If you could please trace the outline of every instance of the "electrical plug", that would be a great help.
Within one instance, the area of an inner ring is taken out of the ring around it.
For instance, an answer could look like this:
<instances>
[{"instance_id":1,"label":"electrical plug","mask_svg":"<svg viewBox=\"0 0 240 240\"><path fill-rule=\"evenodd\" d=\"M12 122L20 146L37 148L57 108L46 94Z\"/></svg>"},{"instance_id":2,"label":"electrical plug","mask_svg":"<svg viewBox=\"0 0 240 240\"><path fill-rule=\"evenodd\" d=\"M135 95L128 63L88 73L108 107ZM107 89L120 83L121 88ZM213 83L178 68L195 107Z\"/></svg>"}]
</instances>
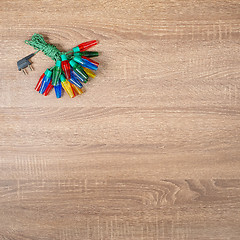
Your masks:
<instances>
[{"instance_id":1,"label":"electrical plug","mask_svg":"<svg viewBox=\"0 0 240 240\"><path fill-rule=\"evenodd\" d=\"M31 65L31 62L28 60L33 57L36 53L33 53L23 58L17 62L17 66L19 71L23 71L24 74L27 74L26 68L29 67L32 72L33 69Z\"/></svg>"}]
</instances>

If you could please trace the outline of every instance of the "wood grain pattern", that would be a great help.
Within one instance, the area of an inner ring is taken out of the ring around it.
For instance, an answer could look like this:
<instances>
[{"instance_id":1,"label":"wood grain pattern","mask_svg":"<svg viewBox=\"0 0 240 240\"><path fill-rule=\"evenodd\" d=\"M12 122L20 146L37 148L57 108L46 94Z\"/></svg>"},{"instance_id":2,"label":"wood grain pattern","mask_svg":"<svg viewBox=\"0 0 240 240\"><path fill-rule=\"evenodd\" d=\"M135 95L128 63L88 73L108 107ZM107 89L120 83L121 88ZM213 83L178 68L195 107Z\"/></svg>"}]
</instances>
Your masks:
<instances>
[{"instance_id":1,"label":"wood grain pattern","mask_svg":"<svg viewBox=\"0 0 240 240\"><path fill-rule=\"evenodd\" d=\"M203 0L199 1L183 0L104 1L96 1L2 0L0 12L0 51L1 57L0 78L0 240L50 239L55 240L152 240L193 239L238 240L240 235L240 86L239 82L240 72L240 4L239 0ZM54 63L40 52L32 59L35 71L26 76L16 70L16 61L32 52L32 48L24 44L24 40L30 38L34 32L40 33L60 49L68 50L83 41L97 39L101 42L95 49L102 52L98 59L101 64L96 78L86 84L87 93L72 100L66 96L57 100L53 93L46 97L41 96L34 91L34 87L41 72Z\"/></svg>"}]
</instances>

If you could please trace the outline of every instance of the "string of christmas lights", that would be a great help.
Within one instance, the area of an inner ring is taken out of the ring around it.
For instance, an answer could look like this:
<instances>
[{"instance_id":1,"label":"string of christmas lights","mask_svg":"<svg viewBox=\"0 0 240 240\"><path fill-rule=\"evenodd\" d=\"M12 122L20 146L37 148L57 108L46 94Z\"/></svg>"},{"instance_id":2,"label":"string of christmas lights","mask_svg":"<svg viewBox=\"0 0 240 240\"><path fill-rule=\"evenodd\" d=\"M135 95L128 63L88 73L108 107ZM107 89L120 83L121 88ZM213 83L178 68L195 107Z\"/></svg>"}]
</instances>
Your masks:
<instances>
[{"instance_id":1,"label":"string of christmas lights","mask_svg":"<svg viewBox=\"0 0 240 240\"><path fill-rule=\"evenodd\" d=\"M31 62L28 60L33 57L37 52L41 51L50 58L55 61L55 65L53 67L49 68L41 75L35 88L35 90L47 97L53 87L57 98L61 98L62 94L62 87L71 98L72 98L83 93L85 91L82 83L86 83L89 79L89 77L93 78L97 75L93 72L98 69L99 63L91 59L92 57L96 57L100 54L95 51L86 51L90 48L98 44L98 40L94 40L82 43L75 47L70 51L66 52L62 52L55 46L46 42L42 35L34 33L30 41L26 40L25 43L33 47L37 51L29 55L22 59L17 62L18 70L21 71L25 74L27 74L26 68L28 67L32 70Z\"/></svg>"}]
</instances>

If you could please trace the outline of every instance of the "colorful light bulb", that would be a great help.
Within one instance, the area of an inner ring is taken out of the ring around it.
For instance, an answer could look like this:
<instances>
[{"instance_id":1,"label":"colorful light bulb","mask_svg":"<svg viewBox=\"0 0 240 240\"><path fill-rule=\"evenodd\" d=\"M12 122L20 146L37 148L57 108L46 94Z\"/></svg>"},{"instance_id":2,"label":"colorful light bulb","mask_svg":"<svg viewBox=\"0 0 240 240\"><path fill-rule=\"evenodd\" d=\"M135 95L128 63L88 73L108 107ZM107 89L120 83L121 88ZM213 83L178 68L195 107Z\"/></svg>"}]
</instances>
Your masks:
<instances>
[{"instance_id":1,"label":"colorful light bulb","mask_svg":"<svg viewBox=\"0 0 240 240\"><path fill-rule=\"evenodd\" d=\"M77 73L71 68L71 79L75 78L76 79L77 79L83 83L86 83L88 81L82 77L82 76Z\"/></svg>"},{"instance_id":2,"label":"colorful light bulb","mask_svg":"<svg viewBox=\"0 0 240 240\"><path fill-rule=\"evenodd\" d=\"M98 66L97 66L86 59L85 59L82 57L74 57L73 60L78 63L82 65L84 67L88 68L92 70L97 70Z\"/></svg>"},{"instance_id":3,"label":"colorful light bulb","mask_svg":"<svg viewBox=\"0 0 240 240\"><path fill-rule=\"evenodd\" d=\"M82 89L79 88L73 84L71 84L71 86L74 91L76 95L81 95L83 93Z\"/></svg>"},{"instance_id":4,"label":"colorful light bulb","mask_svg":"<svg viewBox=\"0 0 240 240\"><path fill-rule=\"evenodd\" d=\"M88 74L89 77L94 78L95 78L96 74L94 72L87 68L83 67L84 71Z\"/></svg>"},{"instance_id":5,"label":"colorful light bulb","mask_svg":"<svg viewBox=\"0 0 240 240\"><path fill-rule=\"evenodd\" d=\"M82 56L82 58L87 60L98 67L99 65L99 63L85 56Z\"/></svg>"},{"instance_id":6,"label":"colorful light bulb","mask_svg":"<svg viewBox=\"0 0 240 240\"><path fill-rule=\"evenodd\" d=\"M45 96L47 96L53 87L52 82L52 80L51 80L48 85L46 89L43 94Z\"/></svg>"},{"instance_id":7,"label":"colorful light bulb","mask_svg":"<svg viewBox=\"0 0 240 240\"><path fill-rule=\"evenodd\" d=\"M70 83L62 73L60 77L60 78L62 86L67 93L72 99L75 95L70 84Z\"/></svg>"},{"instance_id":8,"label":"colorful light bulb","mask_svg":"<svg viewBox=\"0 0 240 240\"><path fill-rule=\"evenodd\" d=\"M54 86L55 93L57 98L61 98L62 91L62 87L61 82L62 81L58 80L57 85Z\"/></svg>"},{"instance_id":9,"label":"colorful light bulb","mask_svg":"<svg viewBox=\"0 0 240 240\"><path fill-rule=\"evenodd\" d=\"M61 69L61 61L59 60L57 61L56 62L54 69L53 67L52 81L52 85L55 86L58 84L62 70Z\"/></svg>"},{"instance_id":10,"label":"colorful light bulb","mask_svg":"<svg viewBox=\"0 0 240 240\"><path fill-rule=\"evenodd\" d=\"M38 82L35 88L36 91L39 91L42 83L42 81L45 75L45 73L43 73L40 77Z\"/></svg>"},{"instance_id":11,"label":"colorful light bulb","mask_svg":"<svg viewBox=\"0 0 240 240\"><path fill-rule=\"evenodd\" d=\"M78 74L83 78L86 80L88 79L88 76L81 66L76 62L73 60L71 60L70 63L71 67L72 65L73 71L74 71Z\"/></svg>"},{"instance_id":12,"label":"colorful light bulb","mask_svg":"<svg viewBox=\"0 0 240 240\"><path fill-rule=\"evenodd\" d=\"M65 75L67 80L69 80L71 76L70 75L70 65L68 59L67 61L67 57L64 53L62 56L61 54L62 63L61 61L61 66L63 71Z\"/></svg>"},{"instance_id":13,"label":"colorful light bulb","mask_svg":"<svg viewBox=\"0 0 240 240\"><path fill-rule=\"evenodd\" d=\"M74 56L82 56L91 57L95 57L99 56L99 53L96 51L85 51L83 52L74 52Z\"/></svg>"},{"instance_id":14,"label":"colorful light bulb","mask_svg":"<svg viewBox=\"0 0 240 240\"><path fill-rule=\"evenodd\" d=\"M52 71L48 69L47 69L44 74L45 75L43 79L42 80L42 81L39 93L43 94L45 91L50 82L52 74Z\"/></svg>"},{"instance_id":15,"label":"colorful light bulb","mask_svg":"<svg viewBox=\"0 0 240 240\"><path fill-rule=\"evenodd\" d=\"M91 41L85 42L80 44L76 47L73 48L73 51L76 52L80 52L85 51L93 46L98 44L98 41L97 40L93 40Z\"/></svg>"},{"instance_id":16,"label":"colorful light bulb","mask_svg":"<svg viewBox=\"0 0 240 240\"><path fill-rule=\"evenodd\" d=\"M79 88L82 88L83 86L78 79L77 79L73 76L72 75L71 79L68 80L69 82L75 85Z\"/></svg>"}]
</instances>

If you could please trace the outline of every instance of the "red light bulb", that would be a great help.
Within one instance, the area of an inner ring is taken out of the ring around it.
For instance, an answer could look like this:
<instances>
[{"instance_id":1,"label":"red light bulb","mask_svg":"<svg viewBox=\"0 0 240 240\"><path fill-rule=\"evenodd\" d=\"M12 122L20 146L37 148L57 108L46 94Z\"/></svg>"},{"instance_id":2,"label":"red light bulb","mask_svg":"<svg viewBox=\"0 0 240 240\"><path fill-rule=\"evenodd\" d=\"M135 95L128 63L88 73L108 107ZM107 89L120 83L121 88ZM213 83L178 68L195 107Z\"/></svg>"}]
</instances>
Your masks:
<instances>
[{"instance_id":1,"label":"red light bulb","mask_svg":"<svg viewBox=\"0 0 240 240\"><path fill-rule=\"evenodd\" d=\"M70 65L68 59L67 61L67 56L65 55L61 55L62 63L61 61L61 66L63 71L65 75L67 80L69 80L71 78L70 71Z\"/></svg>"},{"instance_id":2,"label":"red light bulb","mask_svg":"<svg viewBox=\"0 0 240 240\"><path fill-rule=\"evenodd\" d=\"M35 88L36 91L39 91L42 83L42 81L45 75L45 73L43 73L40 77L38 82Z\"/></svg>"},{"instance_id":3,"label":"red light bulb","mask_svg":"<svg viewBox=\"0 0 240 240\"><path fill-rule=\"evenodd\" d=\"M82 58L87 60L97 66L99 66L99 63L87 57L83 56L82 57Z\"/></svg>"},{"instance_id":4,"label":"red light bulb","mask_svg":"<svg viewBox=\"0 0 240 240\"><path fill-rule=\"evenodd\" d=\"M76 52L80 52L85 51L93 46L98 44L98 41L97 40L93 40L91 41L85 42L80 44L76 47L73 48L73 51Z\"/></svg>"},{"instance_id":5,"label":"red light bulb","mask_svg":"<svg viewBox=\"0 0 240 240\"><path fill-rule=\"evenodd\" d=\"M52 82L52 80L51 80L43 94L45 96L47 96L53 87Z\"/></svg>"}]
</instances>

